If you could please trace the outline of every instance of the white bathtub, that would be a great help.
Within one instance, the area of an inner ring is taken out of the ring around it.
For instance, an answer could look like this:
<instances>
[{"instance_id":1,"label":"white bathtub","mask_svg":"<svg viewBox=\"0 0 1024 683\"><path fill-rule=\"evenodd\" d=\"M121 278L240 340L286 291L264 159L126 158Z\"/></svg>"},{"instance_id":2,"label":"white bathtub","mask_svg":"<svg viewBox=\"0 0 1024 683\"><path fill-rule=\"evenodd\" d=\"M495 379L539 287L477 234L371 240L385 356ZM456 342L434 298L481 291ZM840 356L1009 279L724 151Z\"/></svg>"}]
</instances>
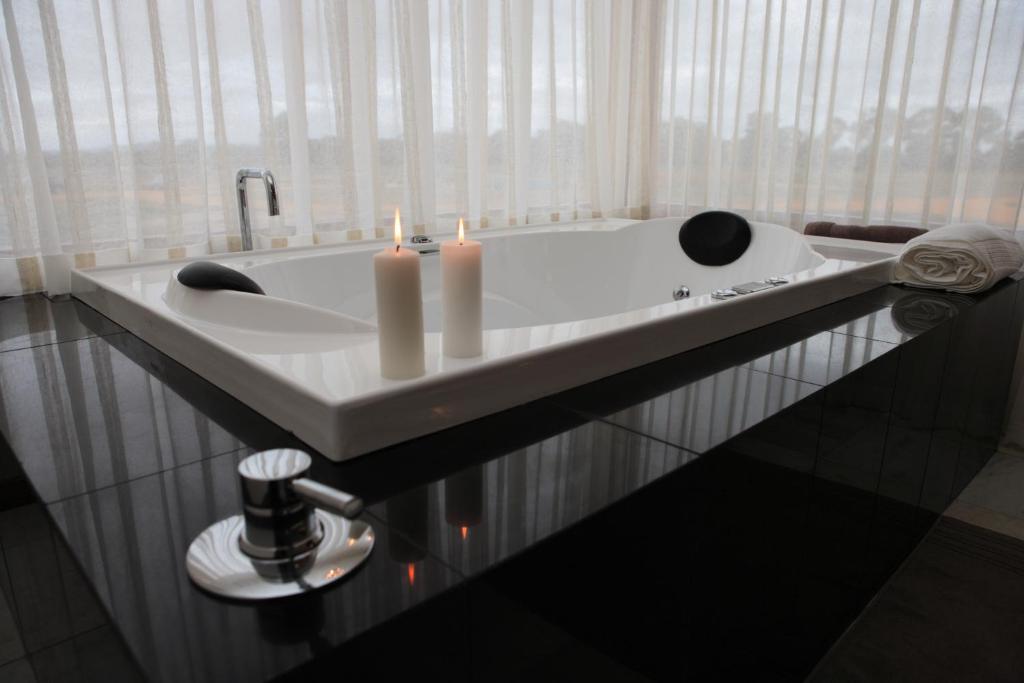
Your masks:
<instances>
[{"instance_id":1,"label":"white bathtub","mask_svg":"<svg viewBox=\"0 0 1024 683\"><path fill-rule=\"evenodd\" d=\"M751 245L744 255L728 266L708 267L689 261L678 244L679 218L641 222L599 221L503 230L474 235L484 243L484 355L476 359L449 359L440 355L439 257L422 256L428 373L409 381L384 380L379 376L371 256L383 246L377 243L259 252L210 259L245 272L263 287L268 296L225 291L210 292L185 288L173 277L185 261L75 271L73 294L288 430L330 458L342 460L494 412L730 336L868 290L887 282L893 259L884 250L846 248L830 240L809 241L787 228L754 222ZM710 291L773 276L785 276L789 284L727 300L712 299ZM691 297L676 302L671 294L681 284L689 288Z\"/></svg>"}]
</instances>

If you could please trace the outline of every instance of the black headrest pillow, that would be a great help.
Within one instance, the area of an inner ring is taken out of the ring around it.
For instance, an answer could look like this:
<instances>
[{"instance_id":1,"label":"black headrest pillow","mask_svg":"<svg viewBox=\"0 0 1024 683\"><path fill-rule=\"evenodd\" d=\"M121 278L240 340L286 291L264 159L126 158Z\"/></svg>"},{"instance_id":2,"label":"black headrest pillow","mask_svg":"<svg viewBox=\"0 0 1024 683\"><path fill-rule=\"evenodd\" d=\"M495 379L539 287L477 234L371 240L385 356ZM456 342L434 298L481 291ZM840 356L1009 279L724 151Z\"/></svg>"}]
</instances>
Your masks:
<instances>
[{"instance_id":1,"label":"black headrest pillow","mask_svg":"<svg viewBox=\"0 0 1024 683\"><path fill-rule=\"evenodd\" d=\"M681 226L678 235L680 246L689 258L699 264L710 266L720 266L729 264L740 258L750 245L752 233L748 221L739 215L724 211L708 211L692 217Z\"/></svg>"}]
</instances>

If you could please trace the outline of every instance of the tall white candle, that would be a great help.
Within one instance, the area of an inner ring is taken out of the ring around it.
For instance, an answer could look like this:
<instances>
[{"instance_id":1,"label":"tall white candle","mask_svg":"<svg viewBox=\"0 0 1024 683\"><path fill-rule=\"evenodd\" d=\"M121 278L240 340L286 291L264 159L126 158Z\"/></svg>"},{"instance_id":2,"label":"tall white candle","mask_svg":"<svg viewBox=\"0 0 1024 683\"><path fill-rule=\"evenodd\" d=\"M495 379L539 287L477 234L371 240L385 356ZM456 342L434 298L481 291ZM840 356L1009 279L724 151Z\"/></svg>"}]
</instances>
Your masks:
<instances>
[{"instance_id":1,"label":"tall white candle","mask_svg":"<svg viewBox=\"0 0 1024 683\"><path fill-rule=\"evenodd\" d=\"M443 331L443 349L446 356L461 358L474 357L482 354L482 250L480 241L465 240L463 223L460 218L458 239L442 242L441 249Z\"/></svg>"},{"instance_id":2,"label":"tall white candle","mask_svg":"<svg viewBox=\"0 0 1024 683\"><path fill-rule=\"evenodd\" d=\"M374 255L375 286L381 375L389 379L408 379L423 375L425 371L424 332L421 288L420 259L418 252L401 247L401 229L399 213L396 208L394 228L394 245Z\"/></svg>"}]
</instances>

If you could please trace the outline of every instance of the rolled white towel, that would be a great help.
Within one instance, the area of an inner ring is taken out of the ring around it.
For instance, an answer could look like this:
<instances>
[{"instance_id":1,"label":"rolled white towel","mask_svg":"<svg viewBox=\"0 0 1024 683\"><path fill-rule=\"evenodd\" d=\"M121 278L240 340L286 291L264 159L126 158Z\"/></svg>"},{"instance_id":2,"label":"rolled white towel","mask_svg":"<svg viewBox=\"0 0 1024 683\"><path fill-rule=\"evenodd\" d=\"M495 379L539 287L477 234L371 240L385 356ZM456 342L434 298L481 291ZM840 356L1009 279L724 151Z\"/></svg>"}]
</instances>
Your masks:
<instances>
[{"instance_id":1,"label":"rolled white towel","mask_svg":"<svg viewBox=\"0 0 1024 683\"><path fill-rule=\"evenodd\" d=\"M1024 250L1012 232L979 224L955 224L941 227L908 241L899 256L893 271L893 280L917 287L937 289L963 293L974 293L986 290L1005 277L1013 274L1024 266Z\"/></svg>"}]
</instances>

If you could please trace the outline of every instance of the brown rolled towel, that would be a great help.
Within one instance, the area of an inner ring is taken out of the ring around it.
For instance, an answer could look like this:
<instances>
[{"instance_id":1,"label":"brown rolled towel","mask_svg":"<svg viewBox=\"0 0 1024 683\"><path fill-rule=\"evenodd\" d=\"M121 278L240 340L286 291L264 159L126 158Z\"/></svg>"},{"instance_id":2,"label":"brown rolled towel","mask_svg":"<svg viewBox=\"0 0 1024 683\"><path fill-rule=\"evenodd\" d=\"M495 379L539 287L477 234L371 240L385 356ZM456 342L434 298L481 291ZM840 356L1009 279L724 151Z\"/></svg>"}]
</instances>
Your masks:
<instances>
[{"instance_id":1,"label":"brown rolled towel","mask_svg":"<svg viewBox=\"0 0 1024 683\"><path fill-rule=\"evenodd\" d=\"M927 230L910 227L890 225L871 225L867 226L853 225L843 225L825 221L807 223L804 234L809 235L887 243L904 243L920 235L925 234Z\"/></svg>"}]
</instances>

